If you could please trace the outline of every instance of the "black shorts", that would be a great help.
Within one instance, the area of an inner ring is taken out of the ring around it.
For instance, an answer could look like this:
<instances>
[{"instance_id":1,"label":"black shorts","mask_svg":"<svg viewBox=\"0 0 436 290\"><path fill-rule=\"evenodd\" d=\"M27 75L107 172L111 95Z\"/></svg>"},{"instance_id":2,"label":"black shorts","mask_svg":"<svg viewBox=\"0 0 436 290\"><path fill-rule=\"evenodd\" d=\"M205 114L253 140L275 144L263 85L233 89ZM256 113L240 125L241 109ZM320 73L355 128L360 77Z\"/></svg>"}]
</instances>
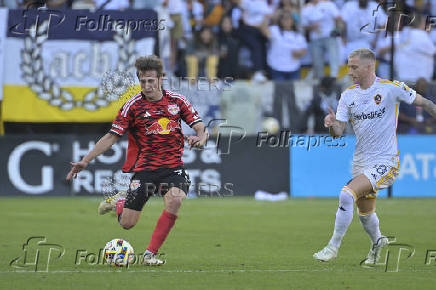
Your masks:
<instances>
[{"instance_id":1,"label":"black shorts","mask_svg":"<svg viewBox=\"0 0 436 290\"><path fill-rule=\"evenodd\" d=\"M159 195L164 196L171 187L176 187L184 191L185 195L189 192L189 188L191 183L188 175L183 168L177 167L179 168L163 168L151 171L144 171L136 172L131 179L124 207L125 208L141 211L143 207L150 197L154 195Z\"/></svg>"}]
</instances>

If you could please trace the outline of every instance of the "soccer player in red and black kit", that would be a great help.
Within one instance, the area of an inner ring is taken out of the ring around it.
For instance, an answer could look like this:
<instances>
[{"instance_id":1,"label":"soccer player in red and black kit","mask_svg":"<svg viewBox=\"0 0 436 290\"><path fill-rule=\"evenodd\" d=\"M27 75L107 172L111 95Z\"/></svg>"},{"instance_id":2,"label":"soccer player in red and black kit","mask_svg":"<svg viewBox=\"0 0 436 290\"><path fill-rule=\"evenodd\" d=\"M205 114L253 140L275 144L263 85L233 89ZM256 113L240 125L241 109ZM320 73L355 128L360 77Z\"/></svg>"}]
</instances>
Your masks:
<instances>
[{"instance_id":1,"label":"soccer player in red and black kit","mask_svg":"<svg viewBox=\"0 0 436 290\"><path fill-rule=\"evenodd\" d=\"M67 180L71 180L95 158L106 151L127 132L129 141L127 158L122 168L124 172L134 172L127 194L124 199L121 192L102 202L99 207L99 213L103 214L115 209L121 226L126 229L130 229L137 223L143 207L151 195L159 193L163 196L165 207L158 221L149 244L144 255L143 263L147 265L160 265L165 262L157 258L157 253L175 223L181 204L189 189L190 181L181 159L184 147L184 137L181 126L181 119L196 131L197 136L186 137L189 147L202 147L208 139L208 132L198 114L184 96L170 91L162 90L162 83L163 69L161 60L154 55L137 59L135 65L141 88L141 92L130 98L119 111L110 131L98 141L93 149L80 161L70 163L73 167L67 176Z\"/></svg>"}]
</instances>

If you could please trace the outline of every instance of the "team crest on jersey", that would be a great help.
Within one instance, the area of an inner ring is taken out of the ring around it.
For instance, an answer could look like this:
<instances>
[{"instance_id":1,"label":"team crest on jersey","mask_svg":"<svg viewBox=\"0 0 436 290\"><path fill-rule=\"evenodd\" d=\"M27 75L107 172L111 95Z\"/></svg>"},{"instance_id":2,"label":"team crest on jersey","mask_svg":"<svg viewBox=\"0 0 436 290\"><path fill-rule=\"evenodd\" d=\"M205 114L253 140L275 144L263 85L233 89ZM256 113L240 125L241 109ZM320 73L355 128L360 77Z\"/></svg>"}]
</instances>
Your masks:
<instances>
[{"instance_id":1,"label":"team crest on jersey","mask_svg":"<svg viewBox=\"0 0 436 290\"><path fill-rule=\"evenodd\" d=\"M375 103L378 105L380 104L382 100L382 96L379 94L377 94L374 98Z\"/></svg>"},{"instance_id":2,"label":"team crest on jersey","mask_svg":"<svg viewBox=\"0 0 436 290\"><path fill-rule=\"evenodd\" d=\"M139 188L140 186L140 180L132 180L130 184L130 190L134 191L135 190Z\"/></svg>"},{"instance_id":3,"label":"team crest on jersey","mask_svg":"<svg viewBox=\"0 0 436 290\"><path fill-rule=\"evenodd\" d=\"M168 105L168 112L173 115L176 115L179 111L179 107L176 105Z\"/></svg>"}]
</instances>

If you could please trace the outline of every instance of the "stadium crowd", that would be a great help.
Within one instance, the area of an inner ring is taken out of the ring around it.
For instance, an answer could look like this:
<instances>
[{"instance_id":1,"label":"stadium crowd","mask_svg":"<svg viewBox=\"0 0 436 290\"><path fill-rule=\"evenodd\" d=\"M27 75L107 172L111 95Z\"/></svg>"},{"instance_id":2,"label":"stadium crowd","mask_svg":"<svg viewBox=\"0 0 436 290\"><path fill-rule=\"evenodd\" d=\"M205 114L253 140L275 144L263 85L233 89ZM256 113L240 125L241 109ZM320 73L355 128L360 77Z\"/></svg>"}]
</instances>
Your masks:
<instances>
[{"instance_id":1,"label":"stadium crowd","mask_svg":"<svg viewBox=\"0 0 436 290\"><path fill-rule=\"evenodd\" d=\"M170 35L170 54L165 69L170 76L247 79L257 82L308 79L319 85L320 89L309 108L324 114L327 108L322 108L322 98L326 91L334 91L335 99L339 97L335 90L325 89L322 85L338 82L349 83L344 70L348 53L357 48L371 48L378 57L378 77L391 79L391 43L395 44L393 78L406 82L426 97L430 97L436 93L435 76L436 32L432 15L436 15L436 2L428 0L394 0L388 1L356 0L151 0L0 0L0 5L13 9L45 4L50 8L83 9L155 9L159 14L168 16L166 24ZM401 133L434 133L433 118L418 110L402 104L400 121L406 125L398 127ZM393 30L393 40L389 31Z\"/></svg>"}]
</instances>

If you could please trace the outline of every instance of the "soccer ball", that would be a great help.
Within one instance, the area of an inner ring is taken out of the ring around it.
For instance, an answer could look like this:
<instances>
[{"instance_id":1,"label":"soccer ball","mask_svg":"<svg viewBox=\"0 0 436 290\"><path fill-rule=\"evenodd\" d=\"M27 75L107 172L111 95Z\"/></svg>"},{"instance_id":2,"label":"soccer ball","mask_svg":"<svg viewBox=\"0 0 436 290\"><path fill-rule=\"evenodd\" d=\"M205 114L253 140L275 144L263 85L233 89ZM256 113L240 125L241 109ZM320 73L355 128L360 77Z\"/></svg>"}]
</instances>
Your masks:
<instances>
[{"instance_id":1,"label":"soccer ball","mask_svg":"<svg viewBox=\"0 0 436 290\"><path fill-rule=\"evenodd\" d=\"M126 241L121 239L113 239L107 243L104 249L104 260L107 264L120 267L126 266L134 260L134 250L132 246Z\"/></svg>"},{"instance_id":2,"label":"soccer ball","mask_svg":"<svg viewBox=\"0 0 436 290\"><path fill-rule=\"evenodd\" d=\"M272 117L268 117L264 119L262 123L262 129L270 134L275 134L279 131L280 127L280 125L277 119Z\"/></svg>"}]
</instances>

